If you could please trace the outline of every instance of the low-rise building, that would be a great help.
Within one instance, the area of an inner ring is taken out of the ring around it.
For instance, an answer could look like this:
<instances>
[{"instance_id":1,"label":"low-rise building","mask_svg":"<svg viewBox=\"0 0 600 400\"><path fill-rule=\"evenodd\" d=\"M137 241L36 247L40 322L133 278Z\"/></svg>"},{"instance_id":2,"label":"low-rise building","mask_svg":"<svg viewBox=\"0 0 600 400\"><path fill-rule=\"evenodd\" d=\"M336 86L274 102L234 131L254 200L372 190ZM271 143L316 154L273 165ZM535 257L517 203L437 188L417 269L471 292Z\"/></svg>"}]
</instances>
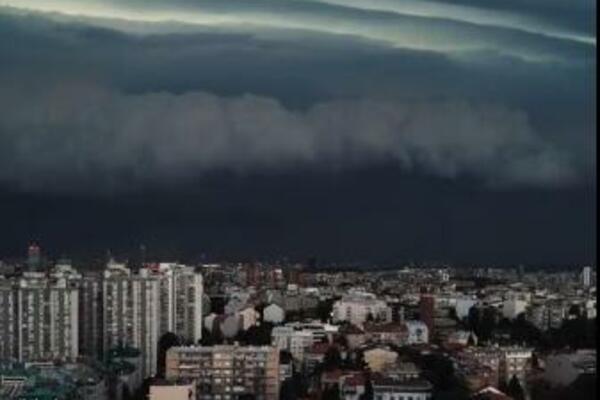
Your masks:
<instances>
[{"instance_id":1,"label":"low-rise building","mask_svg":"<svg viewBox=\"0 0 600 400\"><path fill-rule=\"evenodd\" d=\"M428 400L432 399L433 385L426 380L418 378L416 379L405 379L391 372L384 374L373 374L372 378L373 396L374 400Z\"/></svg>"}]
</instances>

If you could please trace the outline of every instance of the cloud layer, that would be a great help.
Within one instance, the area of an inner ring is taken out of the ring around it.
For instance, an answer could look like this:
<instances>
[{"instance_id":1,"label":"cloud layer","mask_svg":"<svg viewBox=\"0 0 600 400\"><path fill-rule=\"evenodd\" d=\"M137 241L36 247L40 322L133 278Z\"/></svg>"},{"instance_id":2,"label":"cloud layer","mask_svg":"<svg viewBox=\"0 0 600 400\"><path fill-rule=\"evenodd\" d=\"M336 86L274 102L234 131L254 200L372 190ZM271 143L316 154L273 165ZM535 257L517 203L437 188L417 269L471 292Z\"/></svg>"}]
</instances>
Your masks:
<instances>
[{"instance_id":1,"label":"cloud layer","mask_svg":"<svg viewBox=\"0 0 600 400\"><path fill-rule=\"evenodd\" d=\"M477 4L470 2L324 0L254 1L71 1L5 0L0 3L21 8L0 8L0 52L5 56L0 68L0 182L34 190L87 190L91 187L120 190L142 183L158 183L215 170L246 172L287 168L350 168L392 161L407 170L447 177L473 176L493 186L526 185L556 186L589 179L595 169L595 37L582 15L595 6L581 0L567 10L555 1L542 8L533 1Z\"/></svg>"},{"instance_id":2,"label":"cloud layer","mask_svg":"<svg viewBox=\"0 0 600 400\"><path fill-rule=\"evenodd\" d=\"M497 106L475 105L464 102L403 103L366 99L317 103L305 111L290 111L273 99L249 95L225 99L202 91L178 95L159 93L130 95L89 85L74 84L36 91L4 91L0 98L0 108L7 111L0 120L1 181L19 183L29 189L47 189L73 187L122 189L132 182L153 182L195 175L214 170L253 171L267 169L317 165L321 168L342 168L358 166L383 160L395 160L406 170L417 169L445 177L476 176L493 185L520 184L536 185L563 184L576 178L567 158L535 135L523 114Z\"/></svg>"},{"instance_id":3,"label":"cloud layer","mask_svg":"<svg viewBox=\"0 0 600 400\"><path fill-rule=\"evenodd\" d=\"M304 30L315 32L352 36L386 43L394 47L450 53L465 53L490 51L534 61L549 61L588 60L593 57L595 49L595 32L588 26L563 27L546 18L520 13L518 8L512 12L439 2L402 1L398 2L381 0L375 1L354 0L347 2L336 0L258 0L200 1L178 0L166 2L159 0L64 0L50 3L38 0L3 0L0 4L48 12L58 12L91 18L124 18L132 21L162 23L158 25L147 24L137 28L144 32L188 32L195 26L224 27L228 29L274 28ZM109 26L128 31L135 31L136 24L105 23Z\"/></svg>"}]
</instances>

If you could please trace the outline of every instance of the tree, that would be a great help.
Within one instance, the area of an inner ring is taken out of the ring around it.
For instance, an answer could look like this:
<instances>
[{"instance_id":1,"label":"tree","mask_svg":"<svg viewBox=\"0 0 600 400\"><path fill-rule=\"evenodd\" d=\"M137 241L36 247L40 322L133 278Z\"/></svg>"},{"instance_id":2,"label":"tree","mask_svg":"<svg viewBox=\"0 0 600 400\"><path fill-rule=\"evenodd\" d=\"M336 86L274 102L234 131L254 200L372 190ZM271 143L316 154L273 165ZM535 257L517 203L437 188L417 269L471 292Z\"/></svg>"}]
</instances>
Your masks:
<instances>
[{"instance_id":1,"label":"tree","mask_svg":"<svg viewBox=\"0 0 600 400\"><path fill-rule=\"evenodd\" d=\"M269 322L264 322L259 325L253 326L247 330L239 333L237 339L242 343L248 345L271 345L271 333L273 328L273 324Z\"/></svg>"},{"instance_id":2,"label":"tree","mask_svg":"<svg viewBox=\"0 0 600 400\"><path fill-rule=\"evenodd\" d=\"M374 317L372 313L370 311L367 315L366 320L366 322L372 322L370 323L374 322Z\"/></svg>"},{"instance_id":3,"label":"tree","mask_svg":"<svg viewBox=\"0 0 600 400\"><path fill-rule=\"evenodd\" d=\"M181 341L178 336L171 332L166 332L159 340L158 345L157 364L157 376L164 379L164 375L166 366L166 355L169 348L176 346L181 345Z\"/></svg>"},{"instance_id":4,"label":"tree","mask_svg":"<svg viewBox=\"0 0 600 400\"><path fill-rule=\"evenodd\" d=\"M337 384L335 384L323 391L323 396L321 397L325 400L338 400L340 399L340 395L339 388Z\"/></svg>"},{"instance_id":5,"label":"tree","mask_svg":"<svg viewBox=\"0 0 600 400\"><path fill-rule=\"evenodd\" d=\"M473 332L470 332L467 342L467 346L475 346L476 344L475 336Z\"/></svg>"},{"instance_id":6,"label":"tree","mask_svg":"<svg viewBox=\"0 0 600 400\"><path fill-rule=\"evenodd\" d=\"M360 400L373 400L374 398L374 394L372 382L370 376L367 374L365 382L365 390L364 394L360 397Z\"/></svg>"},{"instance_id":7,"label":"tree","mask_svg":"<svg viewBox=\"0 0 600 400\"><path fill-rule=\"evenodd\" d=\"M470 330L474 331L477 336L480 336L481 333L479 329L480 327L481 317L481 313L479 308L475 306L473 306L469 309L467 319L468 326Z\"/></svg>"},{"instance_id":8,"label":"tree","mask_svg":"<svg viewBox=\"0 0 600 400\"><path fill-rule=\"evenodd\" d=\"M335 346L331 346L326 352L324 358L323 364L324 370L329 371L341 368L342 361L340 351Z\"/></svg>"},{"instance_id":9,"label":"tree","mask_svg":"<svg viewBox=\"0 0 600 400\"><path fill-rule=\"evenodd\" d=\"M323 322L328 322L331 317L331 315L333 308L334 299L326 299L328 300L321 301L318 303L317 310L316 310L318 318Z\"/></svg>"},{"instance_id":10,"label":"tree","mask_svg":"<svg viewBox=\"0 0 600 400\"><path fill-rule=\"evenodd\" d=\"M522 386L521 385L518 378L514 375L511 379L508 384L507 391L506 393L515 400L525 400L525 393Z\"/></svg>"}]
</instances>

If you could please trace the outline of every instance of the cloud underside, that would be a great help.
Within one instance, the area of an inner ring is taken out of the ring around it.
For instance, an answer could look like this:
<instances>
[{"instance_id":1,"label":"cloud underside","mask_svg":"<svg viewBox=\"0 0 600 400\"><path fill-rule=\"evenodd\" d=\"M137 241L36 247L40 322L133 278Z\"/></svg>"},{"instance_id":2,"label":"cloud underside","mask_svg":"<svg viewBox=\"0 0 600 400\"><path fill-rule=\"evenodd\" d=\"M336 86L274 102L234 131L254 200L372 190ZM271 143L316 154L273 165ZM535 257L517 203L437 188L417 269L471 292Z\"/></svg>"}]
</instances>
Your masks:
<instances>
[{"instance_id":1,"label":"cloud underside","mask_svg":"<svg viewBox=\"0 0 600 400\"><path fill-rule=\"evenodd\" d=\"M0 98L0 106L7 111L0 122L0 152L4 168L0 168L0 180L33 189L49 189L90 184L119 189L128 182L153 182L199 174L214 170L249 171L302 166L343 169L391 159L407 170L418 169L443 177L475 176L492 185L532 184L536 185L561 184L574 180L575 175L565 156L546 143L531 130L525 115L497 106L475 105L464 102L401 103L367 99L321 102L304 111L290 111L273 99L249 95L232 98L223 98L207 93L195 92L178 95L163 93L130 95L89 85L73 84L24 96L5 91Z\"/></svg>"},{"instance_id":2,"label":"cloud underside","mask_svg":"<svg viewBox=\"0 0 600 400\"><path fill-rule=\"evenodd\" d=\"M349 36L382 42L395 47L449 53L467 54L487 51L539 62L547 61L590 60L595 55L595 25L578 15L579 23L574 26L562 26L554 21L513 11L487 9L470 5L430 1L353 0L348 2L339 0L306 1L302 0L224 1L200 1L178 0L173 1L101 0L63 0L55 2L36 0L2 0L2 4L22 9L55 12L92 19L94 23L126 31L148 33L190 32L195 26L202 30L208 27L231 30L274 29L292 29ZM568 20L569 8L564 8L563 14ZM130 23L121 23L124 18Z\"/></svg>"},{"instance_id":3,"label":"cloud underside","mask_svg":"<svg viewBox=\"0 0 600 400\"><path fill-rule=\"evenodd\" d=\"M0 89L0 181L31 190L126 190L138 183L157 184L219 170L246 172L292 168L315 168L339 170L391 162L405 170L445 177L474 177L493 187L517 185L559 186L585 180L595 166L595 36L592 23L582 17L590 6L585 0L576 1L570 10L551 0L543 8L537 0L476 2L360 0L214 1L94 0L84 1L0 0L0 4L18 8L0 8Z\"/></svg>"}]
</instances>

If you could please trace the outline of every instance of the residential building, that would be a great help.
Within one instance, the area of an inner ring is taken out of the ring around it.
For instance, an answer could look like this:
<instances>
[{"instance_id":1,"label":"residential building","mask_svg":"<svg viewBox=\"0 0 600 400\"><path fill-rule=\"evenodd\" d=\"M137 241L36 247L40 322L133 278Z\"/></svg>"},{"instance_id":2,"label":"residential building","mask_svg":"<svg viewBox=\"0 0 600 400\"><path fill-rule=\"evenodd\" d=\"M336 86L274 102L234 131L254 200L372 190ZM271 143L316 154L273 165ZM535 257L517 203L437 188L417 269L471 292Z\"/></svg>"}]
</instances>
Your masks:
<instances>
[{"instance_id":1,"label":"residential building","mask_svg":"<svg viewBox=\"0 0 600 400\"><path fill-rule=\"evenodd\" d=\"M243 394L253 394L257 399L270 400L275 400L279 398L280 381L279 376L279 348L272 346L255 346L219 345L208 347L199 346L175 347L168 350L166 360L166 376L167 380L180 379L192 379L196 380L199 399L206 400L212 399L232 400Z\"/></svg>"},{"instance_id":2,"label":"residential building","mask_svg":"<svg viewBox=\"0 0 600 400\"><path fill-rule=\"evenodd\" d=\"M142 373L144 377L154 376L157 366L157 344L159 339L160 309L160 283L158 277L148 276L132 275L129 270L122 265L110 264L105 273L103 283L103 350L123 345L140 349L144 358Z\"/></svg>"},{"instance_id":3,"label":"residential building","mask_svg":"<svg viewBox=\"0 0 600 400\"><path fill-rule=\"evenodd\" d=\"M16 296L14 305L16 306L16 325L14 331L16 343L16 360L23 361L54 360L75 361L79 354L79 340L78 333L79 325L78 312L79 300L77 287L74 283L64 278L47 277L44 273L28 272L16 282Z\"/></svg>"},{"instance_id":4,"label":"residential building","mask_svg":"<svg viewBox=\"0 0 600 400\"><path fill-rule=\"evenodd\" d=\"M392 371L384 374L380 373L373 374L372 380L373 392L373 400L428 400L432 399L433 386L426 380L418 378L416 379L404 379Z\"/></svg>"},{"instance_id":5,"label":"residential building","mask_svg":"<svg viewBox=\"0 0 600 400\"><path fill-rule=\"evenodd\" d=\"M526 376L531 366L532 353L532 349L528 348L514 347L508 347L504 348L500 348L501 354L499 369L500 371L500 379L509 382L512 377L516 376L520 381L522 385L526 382Z\"/></svg>"},{"instance_id":6,"label":"residential building","mask_svg":"<svg viewBox=\"0 0 600 400\"><path fill-rule=\"evenodd\" d=\"M196 385L194 381L182 382L157 381L152 384L149 389L148 400L196 400Z\"/></svg>"},{"instance_id":7,"label":"residential building","mask_svg":"<svg viewBox=\"0 0 600 400\"><path fill-rule=\"evenodd\" d=\"M14 288L15 284L14 280L0 278L0 339L0 359L9 360L15 360L17 356L17 347L16 334L18 327L17 322L16 291Z\"/></svg>"},{"instance_id":8,"label":"residential building","mask_svg":"<svg viewBox=\"0 0 600 400\"><path fill-rule=\"evenodd\" d=\"M349 322L354 325L361 326L368 321L373 321L388 322L392 320L392 313L391 309L384 301L377 299L375 295L371 293L356 291L352 291L333 304L333 318L334 322Z\"/></svg>"},{"instance_id":9,"label":"residential building","mask_svg":"<svg viewBox=\"0 0 600 400\"><path fill-rule=\"evenodd\" d=\"M275 326L271 333L272 341L272 345L281 350L286 350L291 353L295 360L302 361L304 357L304 353L306 349L311 347L314 342L312 333L309 331L295 328L291 326Z\"/></svg>"},{"instance_id":10,"label":"residential building","mask_svg":"<svg viewBox=\"0 0 600 400\"><path fill-rule=\"evenodd\" d=\"M81 355L98 359L102 359L103 355L103 316L102 312L103 296L102 274L84 274L78 282L79 302L79 350Z\"/></svg>"}]
</instances>

